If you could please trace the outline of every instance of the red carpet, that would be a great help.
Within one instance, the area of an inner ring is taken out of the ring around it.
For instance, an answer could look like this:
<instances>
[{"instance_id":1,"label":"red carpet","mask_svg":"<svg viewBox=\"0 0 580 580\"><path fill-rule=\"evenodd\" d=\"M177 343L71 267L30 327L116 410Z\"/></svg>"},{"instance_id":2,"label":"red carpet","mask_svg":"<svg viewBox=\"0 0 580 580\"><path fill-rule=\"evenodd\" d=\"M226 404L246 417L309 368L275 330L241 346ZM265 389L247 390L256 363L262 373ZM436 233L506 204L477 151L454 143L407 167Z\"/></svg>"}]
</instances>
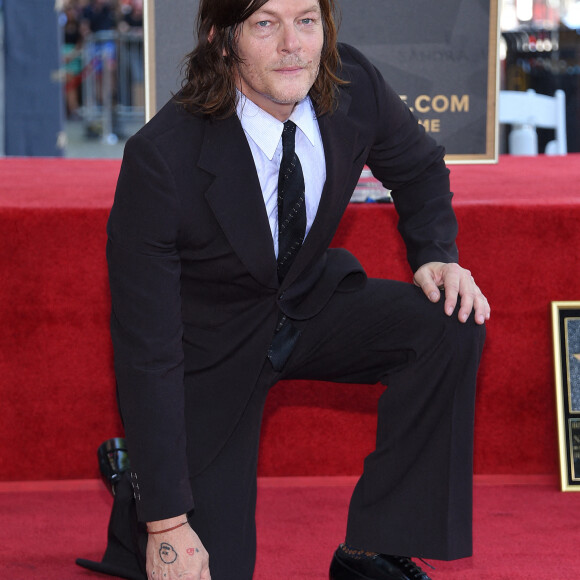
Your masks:
<instances>
[{"instance_id":1,"label":"red carpet","mask_svg":"<svg viewBox=\"0 0 580 580\"><path fill-rule=\"evenodd\" d=\"M474 557L450 563L431 561L437 570L431 572L432 580L544 580L577 578L580 572L580 494L559 492L554 478L524 478L508 480L497 478L478 478L475 489ZM12 580L96 580L104 577L76 567L73 560L80 556L99 560L105 547L105 536L110 500L100 481L87 480L79 482L57 482L14 484L0 484L0 577ZM343 538L347 507L354 479L339 478L261 478L259 487L258 518L259 547L255 580L326 580L328 563L336 544Z\"/></svg>"},{"instance_id":2,"label":"red carpet","mask_svg":"<svg viewBox=\"0 0 580 580\"><path fill-rule=\"evenodd\" d=\"M0 480L98 478L95 450L102 441L121 432L116 412L108 322L109 306L104 249L106 223L120 161L37 159L0 159L0 320L0 397L5 411L0 426ZM462 262L472 270L491 301L493 310L480 375L476 417L475 468L478 474L510 473L517 474L557 473L557 457L551 333L549 314L550 300L580 300L580 154L563 157L502 157L498 165L452 167L452 184L460 227L459 243ZM271 392L265 414L260 467L261 476L359 474L363 457L373 446L375 404L381 388L291 381L280 385ZM333 244L348 248L356 254L371 275L410 279L402 245L395 230L396 216L392 205L350 204ZM22 447L27 449L27 461L22 462Z\"/></svg>"}]
</instances>

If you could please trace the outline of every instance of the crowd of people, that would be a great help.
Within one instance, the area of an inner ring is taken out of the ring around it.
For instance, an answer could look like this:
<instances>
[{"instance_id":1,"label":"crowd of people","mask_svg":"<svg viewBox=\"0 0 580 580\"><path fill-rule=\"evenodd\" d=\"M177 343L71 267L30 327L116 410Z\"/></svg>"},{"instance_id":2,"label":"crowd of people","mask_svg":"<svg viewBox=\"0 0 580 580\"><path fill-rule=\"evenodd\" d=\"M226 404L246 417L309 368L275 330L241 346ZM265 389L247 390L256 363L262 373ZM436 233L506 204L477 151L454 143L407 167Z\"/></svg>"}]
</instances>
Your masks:
<instances>
[{"instance_id":1,"label":"crowd of people","mask_svg":"<svg viewBox=\"0 0 580 580\"><path fill-rule=\"evenodd\" d=\"M59 6L63 35L62 48L63 62L66 79L66 86L65 93L67 117L72 118L77 117L82 98L81 87L83 80L83 49L95 34L105 31L117 31L123 34L142 35L143 27L143 0L62 0ZM138 84L142 83L142 58L138 57L131 66L132 80ZM112 54L116 61L117 51L113 49ZM129 99L135 101L134 96Z\"/></svg>"}]
</instances>

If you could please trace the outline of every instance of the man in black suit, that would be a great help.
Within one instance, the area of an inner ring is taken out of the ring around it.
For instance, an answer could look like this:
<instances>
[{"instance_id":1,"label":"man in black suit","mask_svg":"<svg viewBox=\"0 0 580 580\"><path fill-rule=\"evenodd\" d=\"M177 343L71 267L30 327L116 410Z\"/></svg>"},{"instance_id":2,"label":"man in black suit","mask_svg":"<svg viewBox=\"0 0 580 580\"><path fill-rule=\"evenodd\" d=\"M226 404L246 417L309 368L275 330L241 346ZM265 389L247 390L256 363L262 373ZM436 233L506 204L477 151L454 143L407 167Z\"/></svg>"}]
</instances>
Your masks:
<instances>
[{"instance_id":1,"label":"man in black suit","mask_svg":"<svg viewBox=\"0 0 580 580\"><path fill-rule=\"evenodd\" d=\"M132 468L118 486L110 530L112 548L101 570L136 578L146 577L114 554L132 554L149 578L184 578L214 580L250 580L254 568L257 453L262 409L269 388L284 377L388 385L379 403L377 449L366 458L364 471L351 500L346 539L332 558L331 579L428 579L409 557L451 559L470 556L473 413L475 382L490 307L468 271L457 265L456 225L443 149L433 142L367 59L351 46L337 46L333 0L201 0L198 22L198 45L191 54L182 91L127 143L108 229L108 257L113 308L112 329L119 400ZM387 188L391 189L415 284L367 278L357 259L345 250L328 248L365 163ZM134 546L127 529L138 520L148 527L137 528ZM121 506L131 486L135 504Z\"/></svg>"}]
</instances>

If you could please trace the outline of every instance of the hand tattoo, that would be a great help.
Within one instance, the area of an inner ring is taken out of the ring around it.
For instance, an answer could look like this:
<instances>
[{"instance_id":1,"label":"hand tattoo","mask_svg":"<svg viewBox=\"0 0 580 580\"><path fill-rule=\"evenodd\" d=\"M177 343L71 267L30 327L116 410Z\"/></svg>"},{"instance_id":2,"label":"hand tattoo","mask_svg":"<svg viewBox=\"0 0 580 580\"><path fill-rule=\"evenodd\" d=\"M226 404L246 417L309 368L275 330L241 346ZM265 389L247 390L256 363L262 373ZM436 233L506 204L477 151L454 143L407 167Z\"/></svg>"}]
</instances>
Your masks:
<instances>
[{"instance_id":1,"label":"hand tattoo","mask_svg":"<svg viewBox=\"0 0 580 580\"><path fill-rule=\"evenodd\" d=\"M175 562L178 556L174 549L170 544L163 542L160 546L159 553L161 560L166 564L171 564Z\"/></svg>"},{"instance_id":2,"label":"hand tattoo","mask_svg":"<svg viewBox=\"0 0 580 580\"><path fill-rule=\"evenodd\" d=\"M195 548L188 548L186 551L188 555L193 556L197 553L199 553L199 549Z\"/></svg>"}]
</instances>

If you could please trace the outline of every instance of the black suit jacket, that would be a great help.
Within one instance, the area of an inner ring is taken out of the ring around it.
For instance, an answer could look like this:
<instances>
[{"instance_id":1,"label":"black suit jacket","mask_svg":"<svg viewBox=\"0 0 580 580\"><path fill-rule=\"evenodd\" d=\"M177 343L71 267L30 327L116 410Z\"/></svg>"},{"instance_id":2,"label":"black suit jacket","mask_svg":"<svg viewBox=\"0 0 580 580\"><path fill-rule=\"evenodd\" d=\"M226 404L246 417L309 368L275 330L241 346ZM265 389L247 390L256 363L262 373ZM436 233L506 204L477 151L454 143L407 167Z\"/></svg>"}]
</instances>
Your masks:
<instances>
[{"instance_id":1,"label":"black suit jacket","mask_svg":"<svg viewBox=\"0 0 580 580\"><path fill-rule=\"evenodd\" d=\"M430 261L456 261L456 226L443 150L428 137L396 93L387 87L377 70L354 48L341 45L342 75L350 84L340 88L336 112L318 118L324 147L327 177L316 218L304 244L281 286L278 282L271 233L251 152L237 115L221 120L188 113L172 100L127 143L109 224L107 250L113 309L111 323L120 406L130 453L139 518L148 521L175 516L194 507L188 478L209 462L229 433L250 394L264 362L279 310L296 319L309 319L321 310L334 292L349 291L365 283L365 273L356 259L345 250L328 248L365 164L392 191L412 269Z\"/></svg>"}]
</instances>

